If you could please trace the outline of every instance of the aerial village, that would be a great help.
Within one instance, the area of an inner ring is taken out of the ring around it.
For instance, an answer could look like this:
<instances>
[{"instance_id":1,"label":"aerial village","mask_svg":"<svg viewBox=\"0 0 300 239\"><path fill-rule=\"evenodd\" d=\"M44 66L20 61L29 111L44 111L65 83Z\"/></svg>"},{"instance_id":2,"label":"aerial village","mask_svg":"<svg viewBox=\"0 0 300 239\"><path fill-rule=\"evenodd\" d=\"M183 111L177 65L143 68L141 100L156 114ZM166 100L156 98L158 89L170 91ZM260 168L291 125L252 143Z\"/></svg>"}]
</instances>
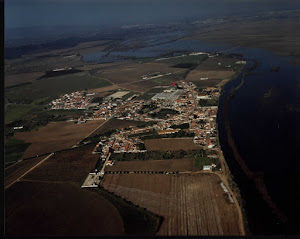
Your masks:
<instances>
[{"instance_id":1,"label":"aerial village","mask_svg":"<svg viewBox=\"0 0 300 239\"><path fill-rule=\"evenodd\" d=\"M210 157L218 157L217 127L216 122L218 106L201 106L199 102L202 99L218 99L220 92L220 87L210 87L198 90L194 83L183 81L175 82L168 86L161 86L162 91L153 95L151 99L147 100L143 99L138 99L137 95L133 95L125 100L121 98L130 91L119 91L104 98L103 102L96 105L91 102L93 95L82 92L76 92L64 95L50 103L51 109L87 109L91 103L93 107L93 114L91 118L86 116L86 120L99 119L103 119L108 120L112 118L117 118L121 120L132 120L146 122L152 122L144 127L131 126L125 129L121 129L112 134L108 137L102 137L100 142L95 147L93 153L98 153L100 157L104 162L103 170L100 172L103 176L105 166L111 166L115 163L108 159L112 151L114 154L121 153L131 153L146 152L141 135L154 132L160 135L173 134L181 130L182 125L189 125L184 130L194 135L193 142L201 146L204 150L209 149L213 154L207 155ZM213 166L206 167L202 170L211 170ZM165 114L160 114L163 110Z\"/></svg>"}]
</instances>

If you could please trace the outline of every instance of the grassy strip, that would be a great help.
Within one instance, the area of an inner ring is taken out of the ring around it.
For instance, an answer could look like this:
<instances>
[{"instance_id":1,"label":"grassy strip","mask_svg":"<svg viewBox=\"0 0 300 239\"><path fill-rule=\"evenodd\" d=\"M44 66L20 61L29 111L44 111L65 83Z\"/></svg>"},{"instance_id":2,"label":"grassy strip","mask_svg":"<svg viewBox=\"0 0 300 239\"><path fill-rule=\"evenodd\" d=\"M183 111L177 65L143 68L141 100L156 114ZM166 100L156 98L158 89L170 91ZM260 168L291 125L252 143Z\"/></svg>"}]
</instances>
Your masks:
<instances>
[{"instance_id":1,"label":"grassy strip","mask_svg":"<svg viewBox=\"0 0 300 239\"><path fill-rule=\"evenodd\" d=\"M158 231L163 219L163 218L152 213L146 210L145 208L143 209L129 201L126 200L106 190L102 187L98 187L100 188L96 188L86 189L95 192L99 194L103 197L109 201L116 207L120 214L123 220L124 226L125 231L126 235L154 235Z\"/></svg>"},{"instance_id":2,"label":"grassy strip","mask_svg":"<svg viewBox=\"0 0 300 239\"><path fill-rule=\"evenodd\" d=\"M147 160L154 160L175 159L181 159L185 157L190 158L198 158L203 156L201 155L205 156L205 151L199 150L190 150L188 151L181 150L177 151L169 151L165 152L157 151L148 151L144 153L124 153L112 154L111 156L111 160L120 161L137 161L142 160L140 161Z\"/></svg>"}]
</instances>

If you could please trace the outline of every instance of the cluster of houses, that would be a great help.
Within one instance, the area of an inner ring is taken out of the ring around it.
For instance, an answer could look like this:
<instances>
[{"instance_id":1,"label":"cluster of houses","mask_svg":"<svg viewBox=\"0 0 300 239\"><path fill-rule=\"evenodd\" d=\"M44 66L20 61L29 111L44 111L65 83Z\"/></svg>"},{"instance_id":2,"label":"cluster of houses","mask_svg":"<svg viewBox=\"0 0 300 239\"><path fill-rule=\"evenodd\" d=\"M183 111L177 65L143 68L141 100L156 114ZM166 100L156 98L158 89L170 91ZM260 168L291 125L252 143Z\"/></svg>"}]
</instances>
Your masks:
<instances>
[{"instance_id":1,"label":"cluster of houses","mask_svg":"<svg viewBox=\"0 0 300 239\"><path fill-rule=\"evenodd\" d=\"M118 99L104 102L100 105L100 109L96 112L97 117L102 117L106 119L113 116L123 120L133 120L147 122L151 121L153 123L149 126L141 127L132 126L126 129L119 130L108 138L101 142L94 148L94 153L101 153L102 160L105 160L111 149L115 153L134 152L146 152L138 146L144 143L138 135L155 131L159 134L172 134L181 130L180 125L188 124L188 128L183 129L187 132L194 133L194 143L200 145L205 149L213 150L217 148L217 128L216 121L218 106L212 106L208 107L199 105L199 99L208 99L217 98L220 93L220 88L214 87L209 87L199 92L193 83L181 81L169 87L165 93L171 93L180 89L181 94L176 99L169 100L168 96L164 99L158 99L155 97L149 100L140 100L122 101ZM174 114L167 114L162 118L152 116L158 113L162 110L173 110ZM216 153L210 157L218 157ZM148 107L148 110L144 110Z\"/></svg>"},{"instance_id":2,"label":"cluster of houses","mask_svg":"<svg viewBox=\"0 0 300 239\"><path fill-rule=\"evenodd\" d=\"M93 97L93 94L88 94L84 91L78 91L68 94L61 95L60 98L54 100L49 103L50 106L52 110L63 109L63 110L78 109L86 109L88 108Z\"/></svg>"}]
</instances>

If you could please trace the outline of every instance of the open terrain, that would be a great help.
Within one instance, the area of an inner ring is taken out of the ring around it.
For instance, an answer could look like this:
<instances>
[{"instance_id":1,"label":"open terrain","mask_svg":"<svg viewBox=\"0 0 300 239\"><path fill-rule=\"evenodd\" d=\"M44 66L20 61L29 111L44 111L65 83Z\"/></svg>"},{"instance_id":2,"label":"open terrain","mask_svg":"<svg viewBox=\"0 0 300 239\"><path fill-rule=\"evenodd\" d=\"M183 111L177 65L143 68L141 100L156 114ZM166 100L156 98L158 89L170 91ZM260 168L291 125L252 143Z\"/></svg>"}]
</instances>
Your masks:
<instances>
[{"instance_id":1,"label":"open terrain","mask_svg":"<svg viewBox=\"0 0 300 239\"><path fill-rule=\"evenodd\" d=\"M151 139L145 140L145 146L148 151L169 151L188 150L196 150L201 148L200 146L193 143L193 139L172 138L163 138L161 139Z\"/></svg>"},{"instance_id":2,"label":"open terrain","mask_svg":"<svg viewBox=\"0 0 300 239\"><path fill-rule=\"evenodd\" d=\"M236 47L240 46L243 47L251 47L271 50L277 54L288 56L296 56L299 60L300 50L300 44L299 40L300 32L299 11L282 12L270 12L250 17L242 17L239 19L235 17L234 19L220 23L213 24L206 26L201 22L195 23L192 30L191 35L186 39L193 39L205 41L221 43Z\"/></svg>"},{"instance_id":3,"label":"open terrain","mask_svg":"<svg viewBox=\"0 0 300 239\"><path fill-rule=\"evenodd\" d=\"M157 235L232 235L242 235L238 225L238 212L235 204L229 202L227 196L219 184L220 178L214 174L208 174L200 173L198 174L163 175L159 174L106 174L101 184L104 188L158 215L164 216L164 221Z\"/></svg>"},{"instance_id":4,"label":"open terrain","mask_svg":"<svg viewBox=\"0 0 300 239\"><path fill-rule=\"evenodd\" d=\"M43 98L45 97L56 98L62 94L69 93L80 90L105 87L112 85L108 81L89 75L88 72L82 72L74 74L53 77L35 81L31 84L10 88L5 90L5 94L10 102L31 102L37 99Z\"/></svg>"},{"instance_id":5,"label":"open terrain","mask_svg":"<svg viewBox=\"0 0 300 239\"><path fill-rule=\"evenodd\" d=\"M39 157L33 158L26 160L21 161L14 164L6 168L4 172L5 179L4 180L4 187L6 188L16 181L19 178L27 172L32 168L43 160L46 156L41 156Z\"/></svg>"},{"instance_id":6,"label":"open terrain","mask_svg":"<svg viewBox=\"0 0 300 239\"><path fill-rule=\"evenodd\" d=\"M138 121L128 120L121 120L114 118L112 119L111 119L98 129L90 135L93 136L99 134L103 134L109 131L119 129L126 128L130 126L136 126L142 123Z\"/></svg>"},{"instance_id":7,"label":"open terrain","mask_svg":"<svg viewBox=\"0 0 300 239\"><path fill-rule=\"evenodd\" d=\"M97 120L93 121L88 121L83 124L76 124L73 122L51 122L47 125L38 129L38 130L26 132L20 132L16 133L14 137L25 141L25 143L31 143L28 149L24 152L23 158L26 158L38 155L68 148L72 147L74 145L84 138L95 129L104 121L101 120Z\"/></svg>"},{"instance_id":8,"label":"open terrain","mask_svg":"<svg viewBox=\"0 0 300 239\"><path fill-rule=\"evenodd\" d=\"M194 163L194 159L190 158L186 158L182 159L176 159L160 160L156 160L134 161L118 161L112 166L110 166L106 167L105 171L109 172L120 171L164 171L168 172L185 171L192 171L193 169Z\"/></svg>"},{"instance_id":9,"label":"open terrain","mask_svg":"<svg viewBox=\"0 0 300 239\"><path fill-rule=\"evenodd\" d=\"M30 73L25 73L21 74L7 75L5 77L5 87L9 87L17 85L28 82L32 82L34 81L43 75L44 75L44 72L34 72Z\"/></svg>"},{"instance_id":10,"label":"open terrain","mask_svg":"<svg viewBox=\"0 0 300 239\"><path fill-rule=\"evenodd\" d=\"M145 63L141 64L129 62L126 62L121 65L117 68L113 69L105 70L100 71L97 75L98 76L108 79L114 83L117 84L121 84L142 80L142 75L147 75L151 74L155 72L168 73L174 73L182 70L183 69L170 67L166 64L154 63Z\"/></svg>"},{"instance_id":11,"label":"open terrain","mask_svg":"<svg viewBox=\"0 0 300 239\"><path fill-rule=\"evenodd\" d=\"M59 152L54 155L37 168L25 176L24 179L31 180L35 180L59 182L74 182L83 183L87 175L94 169L98 159L98 155L92 154L95 145L87 145L61 152Z\"/></svg>"},{"instance_id":12,"label":"open terrain","mask_svg":"<svg viewBox=\"0 0 300 239\"><path fill-rule=\"evenodd\" d=\"M107 200L96 193L81 189L80 187L67 183L54 183L21 181L17 183L5 192L5 227L6 235L25 235L30 236L37 235L92 235L96 236L103 235L124 235L124 230L123 221L117 209Z\"/></svg>"}]
</instances>

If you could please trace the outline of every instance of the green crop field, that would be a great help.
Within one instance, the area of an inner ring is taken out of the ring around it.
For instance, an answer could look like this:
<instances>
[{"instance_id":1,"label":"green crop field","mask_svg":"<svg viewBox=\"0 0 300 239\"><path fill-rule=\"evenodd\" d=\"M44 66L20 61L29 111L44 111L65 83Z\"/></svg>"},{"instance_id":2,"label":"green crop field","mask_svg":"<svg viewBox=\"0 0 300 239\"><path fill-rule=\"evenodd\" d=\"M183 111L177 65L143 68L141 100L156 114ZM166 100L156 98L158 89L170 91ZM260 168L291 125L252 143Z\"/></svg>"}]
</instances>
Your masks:
<instances>
[{"instance_id":1,"label":"green crop field","mask_svg":"<svg viewBox=\"0 0 300 239\"><path fill-rule=\"evenodd\" d=\"M5 123L7 123L15 121L20 119L28 115L41 110L41 106L34 105L30 104L18 104L16 105L9 105L6 110L5 113Z\"/></svg>"},{"instance_id":2,"label":"green crop field","mask_svg":"<svg viewBox=\"0 0 300 239\"><path fill-rule=\"evenodd\" d=\"M13 88L5 90L5 94L10 102L25 103L30 103L36 100L41 99L46 99L46 97L53 99L60 96L61 94L70 93L75 91L103 87L112 85L111 83L99 78L91 76L84 72L75 74L56 77L35 81L31 84Z\"/></svg>"},{"instance_id":3,"label":"green crop field","mask_svg":"<svg viewBox=\"0 0 300 239\"><path fill-rule=\"evenodd\" d=\"M218 159L216 159L205 157L195 157L194 162L194 168L201 169L202 171L203 166L206 165L211 165L212 163L217 164L219 162Z\"/></svg>"},{"instance_id":4,"label":"green crop field","mask_svg":"<svg viewBox=\"0 0 300 239\"><path fill-rule=\"evenodd\" d=\"M26 150L29 147L30 143L26 143L22 140L15 139L13 138L9 138L5 144L5 163L11 163L15 161L17 161L21 158L23 154Z\"/></svg>"}]
</instances>

